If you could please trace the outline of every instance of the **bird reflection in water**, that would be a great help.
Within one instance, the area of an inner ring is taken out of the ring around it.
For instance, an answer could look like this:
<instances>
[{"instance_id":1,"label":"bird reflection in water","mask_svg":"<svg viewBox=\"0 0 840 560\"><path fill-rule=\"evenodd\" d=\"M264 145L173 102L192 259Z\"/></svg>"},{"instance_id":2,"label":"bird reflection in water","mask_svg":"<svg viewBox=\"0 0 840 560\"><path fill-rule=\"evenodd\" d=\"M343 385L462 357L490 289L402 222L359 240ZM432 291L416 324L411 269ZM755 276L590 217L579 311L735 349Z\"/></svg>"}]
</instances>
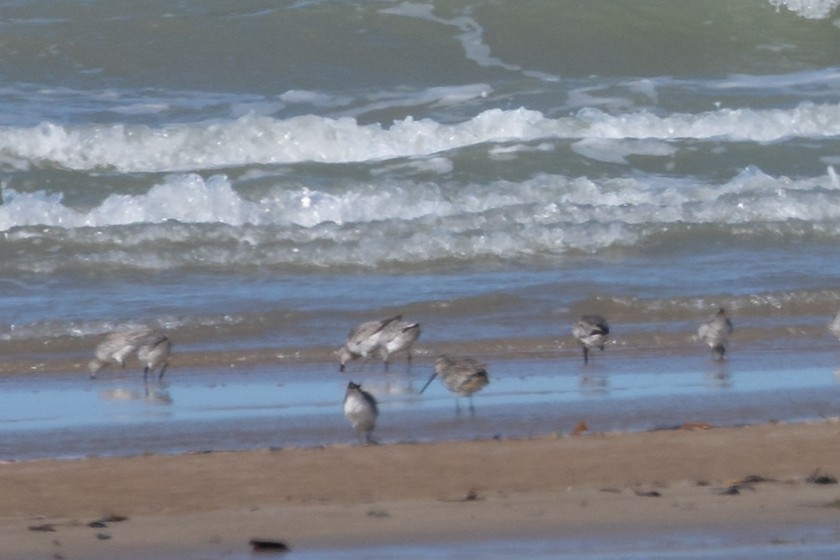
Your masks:
<instances>
[{"instance_id":1,"label":"bird reflection in water","mask_svg":"<svg viewBox=\"0 0 840 560\"><path fill-rule=\"evenodd\" d=\"M124 401L143 401L150 404L157 405L171 405L173 400L168 390L164 387L153 387L146 383L143 390L128 389L124 388L107 389L99 391L99 396L102 400L115 402Z\"/></svg>"}]
</instances>

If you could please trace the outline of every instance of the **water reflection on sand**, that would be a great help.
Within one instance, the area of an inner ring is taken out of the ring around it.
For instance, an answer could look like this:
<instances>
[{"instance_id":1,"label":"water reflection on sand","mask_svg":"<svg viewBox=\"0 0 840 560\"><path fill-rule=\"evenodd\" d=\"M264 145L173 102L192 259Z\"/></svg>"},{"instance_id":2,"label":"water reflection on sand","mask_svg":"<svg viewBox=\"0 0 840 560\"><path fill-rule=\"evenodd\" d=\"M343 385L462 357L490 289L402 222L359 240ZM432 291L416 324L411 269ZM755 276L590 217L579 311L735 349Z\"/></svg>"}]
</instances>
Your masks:
<instances>
[{"instance_id":1,"label":"water reflection on sand","mask_svg":"<svg viewBox=\"0 0 840 560\"><path fill-rule=\"evenodd\" d=\"M835 528L828 526L785 526L741 527L737 530L719 530L712 533L669 529L663 533L653 528L604 531L575 538L512 540L489 540L472 542L410 543L389 546L349 547L344 549L312 550L293 548L295 557L304 560L323 560L335 558L346 560L392 560L418 560L430 558L481 558L485 560L507 560L518 557L540 560L645 560L658 559L705 560L712 558L727 560L766 560L800 558L812 560L835 560L840 552L840 545ZM254 558L251 553L230 556L228 552L224 557L239 560Z\"/></svg>"},{"instance_id":2,"label":"water reflection on sand","mask_svg":"<svg viewBox=\"0 0 840 560\"><path fill-rule=\"evenodd\" d=\"M382 443L569 434L583 421L590 432L651 430L676 427L686 423L731 425L815 419L837 416L840 390L833 354L811 356L812 368L794 367L795 357L759 354L735 356L729 363L713 364L696 357L622 356L616 352L589 366L543 359L492 362L489 366L491 382L476 398L476 417L456 417L450 395L442 386L434 385L422 395L417 394L432 365L421 359L412 372L383 373L379 367L359 367L339 375L332 364L309 364L300 366L202 369L178 368L165 383L148 382L128 374L93 380L78 374L35 374L0 377L0 424L3 430L2 460L218 450L346 444L354 442L342 415L341 403L348 379L362 383L381 403L377 435Z\"/></svg>"}]
</instances>

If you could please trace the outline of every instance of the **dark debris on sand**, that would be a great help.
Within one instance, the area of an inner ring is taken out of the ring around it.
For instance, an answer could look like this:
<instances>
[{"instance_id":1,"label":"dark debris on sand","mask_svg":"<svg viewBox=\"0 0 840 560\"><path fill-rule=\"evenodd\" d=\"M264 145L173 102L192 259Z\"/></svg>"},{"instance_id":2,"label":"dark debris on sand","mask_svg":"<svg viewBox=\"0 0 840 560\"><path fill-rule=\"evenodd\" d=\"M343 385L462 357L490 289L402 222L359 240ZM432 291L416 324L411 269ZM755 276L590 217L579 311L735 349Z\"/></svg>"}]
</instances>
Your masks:
<instances>
[{"instance_id":1,"label":"dark debris on sand","mask_svg":"<svg viewBox=\"0 0 840 560\"><path fill-rule=\"evenodd\" d=\"M283 553L292 550L285 542L278 540L258 538L253 538L249 541L252 551L266 553Z\"/></svg>"},{"instance_id":2,"label":"dark debris on sand","mask_svg":"<svg viewBox=\"0 0 840 560\"><path fill-rule=\"evenodd\" d=\"M813 472L806 478L806 482L810 484L823 485L830 485L838 483L837 479L833 476L820 474L820 468L818 468Z\"/></svg>"},{"instance_id":3,"label":"dark debris on sand","mask_svg":"<svg viewBox=\"0 0 840 560\"><path fill-rule=\"evenodd\" d=\"M742 490L746 490L755 491L755 484L771 482L775 482L775 480L758 475L748 475L739 480L731 483L722 488L715 488L711 491L717 495L732 496L740 495Z\"/></svg>"}]
</instances>

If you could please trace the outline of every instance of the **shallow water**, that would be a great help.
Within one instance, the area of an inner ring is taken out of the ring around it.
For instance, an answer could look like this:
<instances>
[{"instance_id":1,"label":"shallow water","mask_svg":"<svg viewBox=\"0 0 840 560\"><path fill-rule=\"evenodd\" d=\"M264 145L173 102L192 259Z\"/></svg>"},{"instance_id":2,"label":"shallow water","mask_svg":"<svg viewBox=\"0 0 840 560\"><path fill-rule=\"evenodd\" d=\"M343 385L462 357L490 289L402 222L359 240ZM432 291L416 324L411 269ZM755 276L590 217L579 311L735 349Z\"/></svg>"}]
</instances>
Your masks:
<instances>
[{"instance_id":1,"label":"shallow water","mask_svg":"<svg viewBox=\"0 0 840 560\"><path fill-rule=\"evenodd\" d=\"M607 533L587 538L550 540L536 539L525 541L499 541L428 545L407 545L366 548L362 550L300 551L301 556L306 559L337 558L401 559L442 558L471 558L505 559L517 555L540 559L568 558L575 560L619 560L674 559L698 560L716 558L738 560L807 558L822 559L835 558L840 548L836 531L828 527L806 528L775 527L747 537L723 533L712 536L700 533L671 532L665 535L655 533L638 536Z\"/></svg>"},{"instance_id":2,"label":"shallow water","mask_svg":"<svg viewBox=\"0 0 840 560\"><path fill-rule=\"evenodd\" d=\"M840 536L833 525L806 525L721 527L712 534L706 531L645 529L641 531L630 528L601 529L590 535L584 528L578 536L562 538L503 539L482 541L403 543L398 545L311 549L289 543L295 557L311 560L338 558L349 560L362 559L393 559L408 560L428 558L482 558L503 560L516 556L547 560L561 557L576 560L626 560L671 559L700 560L719 558L732 560L781 559L804 559L827 560L835 558L840 550ZM180 552L178 557L187 560L203 558L228 558L234 560L273 557L270 553L250 553L243 542L243 552L228 549L221 553L213 550L204 550L193 554Z\"/></svg>"},{"instance_id":3,"label":"shallow water","mask_svg":"<svg viewBox=\"0 0 840 560\"><path fill-rule=\"evenodd\" d=\"M163 382L143 384L140 373L106 370L94 381L81 374L35 374L0 377L0 426L4 432L0 456L5 461L44 458L196 452L274 447L311 446L358 443L340 408L348 379L359 382L379 400L380 416L375 436L382 443L504 438L569 434L582 421L592 432L673 429L685 423L706 423L717 426L824 419L840 414L840 352L809 354L807 366L800 366L801 355L782 351L740 353L723 364L713 363L702 348L692 355L630 355L618 348L608 348L585 367L576 359L541 359L500 361L490 366L491 384L473 397L475 415L470 414L468 399L456 399L437 381L422 395L418 394L432 367L425 358L417 359L410 374L399 361L387 375L377 363L351 365L347 374L339 374L333 364L171 370Z\"/></svg>"}]
</instances>

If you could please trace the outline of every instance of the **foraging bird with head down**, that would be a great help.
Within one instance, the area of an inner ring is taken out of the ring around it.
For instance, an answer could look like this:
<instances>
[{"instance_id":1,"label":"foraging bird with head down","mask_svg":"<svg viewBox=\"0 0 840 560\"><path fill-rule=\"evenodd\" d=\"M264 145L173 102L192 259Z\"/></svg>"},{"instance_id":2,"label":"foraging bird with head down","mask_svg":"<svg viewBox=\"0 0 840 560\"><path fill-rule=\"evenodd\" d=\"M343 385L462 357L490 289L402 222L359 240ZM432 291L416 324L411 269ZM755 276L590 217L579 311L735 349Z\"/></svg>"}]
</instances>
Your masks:
<instances>
[{"instance_id":1,"label":"foraging bird with head down","mask_svg":"<svg viewBox=\"0 0 840 560\"><path fill-rule=\"evenodd\" d=\"M421 395L436 377L440 378L445 386L456 395L456 413L460 415L460 408L458 397L468 396L471 415L475 415L472 398L473 394L489 384L489 378L486 366L471 358L454 358L444 355L436 359L434 372L420 391Z\"/></svg>"},{"instance_id":2,"label":"foraging bird with head down","mask_svg":"<svg viewBox=\"0 0 840 560\"><path fill-rule=\"evenodd\" d=\"M158 381L162 380L168 366L168 362L171 352L171 342L167 336L160 333L151 333L142 343L137 349L137 357L144 366L144 381L146 381L149 374L159 369Z\"/></svg>"},{"instance_id":3,"label":"foraging bird with head down","mask_svg":"<svg viewBox=\"0 0 840 560\"><path fill-rule=\"evenodd\" d=\"M572 334L582 347L584 364L587 364L589 360L589 350L592 348L597 348L603 351L607 339L610 332L609 326L606 320L600 315L592 314L594 315L582 315L574 324L572 330Z\"/></svg>"},{"instance_id":4,"label":"foraging bird with head down","mask_svg":"<svg viewBox=\"0 0 840 560\"><path fill-rule=\"evenodd\" d=\"M113 363L123 368L128 357L135 353L144 366L144 382L149 373L160 368L159 379L162 378L167 366L171 350L171 343L167 337L161 333L148 328L143 327L135 329L116 331L107 334L105 338L96 348L94 352L94 358L88 365L91 378L95 378L100 370L107 365Z\"/></svg>"},{"instance_id":5,"label":"foraging bird with head down","mask_svg":"<svg viewBox=\"0 0 840 560\"><path fill-rule=\"evenodd\" d=\"M338 351L339 365L339 371L344 371L346 364L355 359L368 359L377 354L383 359L385 372L389 371L390 355L403 351L407 352L407 360L409 369L412 361L412 349L414 343L420 335L420 324L403 321L401 315L385 319L362 323L350 332L345 343Z\"/></svg>"},{"instance_id":6,"label":"foraging bird with head down","mask_svg":"<svg viewBox=\"0 0 840 560\"><path fill-rule=\"evenodd\" d=\"M731 321L727 316L724 308L719 308L718 312L711 319L700 325L697 332L697 336L710 347L716 361L723 361L729 336L733 333L733 326Z\"/></svg>"},{"instance_id":7,"label":"foraging bird with head down","mask_svg":"<svg viewBox=\"0 0 840 560\"><path fill-rule=\"evenodd\" d=\"M96 346L94 353L94 358L88 365L91 377L94 378L102 368L112 363L124 368L126 359L135 352L151 331L146 328L135 329L108 333L103 341Z\"/></svg>"}]
</instances>

